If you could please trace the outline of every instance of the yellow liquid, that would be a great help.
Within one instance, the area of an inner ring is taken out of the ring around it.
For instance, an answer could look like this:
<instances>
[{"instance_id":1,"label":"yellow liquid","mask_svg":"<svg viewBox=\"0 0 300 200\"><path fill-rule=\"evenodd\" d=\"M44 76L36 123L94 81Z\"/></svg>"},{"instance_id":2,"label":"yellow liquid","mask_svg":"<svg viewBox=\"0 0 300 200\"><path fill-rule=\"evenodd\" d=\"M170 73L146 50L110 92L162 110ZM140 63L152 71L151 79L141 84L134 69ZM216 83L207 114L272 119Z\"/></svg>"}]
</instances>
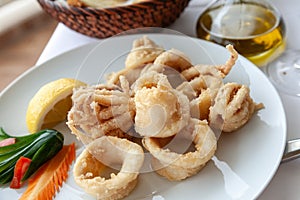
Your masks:
<instances>
[{"instance_id":1,"label":"yellow liquid","mask_svg":"<svg viewBox=\"0 0 300 200\"><path fill-rule=\"evenodd\" d=\"M219 44L225 46L228 44L233 44L236 50L242 55L250 60L258 66L263 66L277 57L285 50L285 27L282 18L277 17L275 13L271 10L262 6L262 5L247 3L237 3L226 6L221 6L206 10L200 17L197 23L197 36L202 39L211 41Z\"/></svg>"}]
</instances>

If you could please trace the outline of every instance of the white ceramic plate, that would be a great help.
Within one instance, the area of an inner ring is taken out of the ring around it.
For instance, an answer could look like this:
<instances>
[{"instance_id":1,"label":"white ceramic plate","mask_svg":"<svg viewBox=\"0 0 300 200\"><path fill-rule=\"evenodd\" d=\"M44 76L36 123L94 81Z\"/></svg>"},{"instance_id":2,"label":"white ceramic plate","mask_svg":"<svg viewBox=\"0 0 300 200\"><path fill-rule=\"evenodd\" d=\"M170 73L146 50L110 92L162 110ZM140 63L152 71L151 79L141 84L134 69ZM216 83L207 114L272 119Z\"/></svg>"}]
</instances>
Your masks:
<instances>
[{"instance_id":1,"label":"white ceramic plate","mask_svg":"<svg viewBox=\"0 0 300 200\"><path fill-rule=\"evenodd\" d=\"M237 63L226 79L226 81L233 81L249 85L252 98L257 102L264 102L265 108L254 115L250 122L237 132L221 136L218 142L218 149L216 155L219 159L227 162L231 168L250 188L242 197L242 199L256 199L267 185L276 171L280 162L286 141L286 119L281 101L276 91L263 73L255 66L247 60L240 56ZM0 125L9 133L18 135L26 133L25 115L28 102L41 86L53 80L64 77L76 78L91 84L95 84L102 80L104 73L113 70L121 69L124 65L125 56L131 48L134 39L141 37L141 35L132 35L112 38L99 44L91 44L65 53L39 66L34 67L22 75L1 93L0 100ZM151 194L160 195L166 199L178 200L183 199L230 199L224 188L224 182L222 174L215 166L211 160L205 168L196 175L181 182L169 182L154 173L142 174L137 187L127 199L153 199ZM186 53L191 59L194 64L224 64L229 55L225 48L203 41L174 35L156 34L148 34L150 38L167 49L176 48ZM72 172L55 199L94 199L86 194L73 182ZM7 185L0 187L1 199L17 199L24 190L10 190ZM69 130L62 124L56 128L66 135L66 144L76 140L69 134Z\"/></svg>"}]
</instances>

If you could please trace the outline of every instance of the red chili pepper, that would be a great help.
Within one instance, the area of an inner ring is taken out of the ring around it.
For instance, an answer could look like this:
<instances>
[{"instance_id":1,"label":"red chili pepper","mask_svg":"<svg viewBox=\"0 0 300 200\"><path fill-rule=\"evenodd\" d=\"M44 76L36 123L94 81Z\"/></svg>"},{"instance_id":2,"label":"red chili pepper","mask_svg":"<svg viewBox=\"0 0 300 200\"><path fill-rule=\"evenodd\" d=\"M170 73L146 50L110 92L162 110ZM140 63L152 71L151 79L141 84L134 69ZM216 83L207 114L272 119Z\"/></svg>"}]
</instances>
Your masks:
<instances>
[{"instance_id":1,"label":"red chili pepper","mask_svg":"<svg viewBox=\"0 0 300 200\"><path fill-rule=\"evenodd\" d=\"M16 163L14 170L14 175L10 185L10 188L19 189L21 187L22 183L22 181L21 181L29 166L30 166L31 160L31 159L21 156Z\"/></svg>"}]
</instances>

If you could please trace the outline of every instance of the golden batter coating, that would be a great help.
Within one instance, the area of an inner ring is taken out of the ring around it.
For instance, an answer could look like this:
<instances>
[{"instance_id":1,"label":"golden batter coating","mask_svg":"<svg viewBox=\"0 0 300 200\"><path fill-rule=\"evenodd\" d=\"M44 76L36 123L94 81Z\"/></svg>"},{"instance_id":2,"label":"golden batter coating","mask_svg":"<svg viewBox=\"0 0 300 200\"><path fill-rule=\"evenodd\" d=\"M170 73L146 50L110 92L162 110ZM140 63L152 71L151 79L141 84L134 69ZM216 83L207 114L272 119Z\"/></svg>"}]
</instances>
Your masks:
<instances>
[{"instance_id":1,"label":"golden batter coating","mask_svg":"<svg viewBox=\"0 0 300 200\"><path fill-rule=\"evenodd\" d=\"M88 143L94 139L101 137L104 135L115 135L119 137L131 137L125 133L133 126L135 112L135 108L133 100L128 93L129 87L123 84L123 88L113 85L105 85L89 86L77 89L72 94L73 105L68 114L68 120L67 124L73 133L81 140L86 143Z\"/></svg>"},{"instance_id":2,"label":"golden batter coating","mask_svg":"<svg viewBox=\"0 0 300 200\"><path fill-rule=\"evenodd\" d=\"M203 90L199 95L198 97L190 101L190 106L191 116L198 119L203 120L207 120L209 117L209 110L212 104L213 100L212 96L209 89L205 90Z\"/></svg>"},{"instance_id":3,"label":"golden batter coating","mask_svg":"<svg viewBox=\"0 0 300 200\"><path fill-rule=\"evenodd\" d=\"M172 181L177 181L185 179L199 172L211 158L214 154L216 150L217 146L217 141L213 131L211 130L206 121L200 121L200 120L191 118L188 125L166 144L165 143L164 138L158 138L144 137L142 141L145 148L150 152L153 157L152 166L158 174L167 178ZM184 152L188 149L189 145L187 145L181 149L179 153L172 151L168 145L173 145L170 143L174 142L173 146L179 146L183 139L189 140L193 145L195 150Z\"/></svg>"},{"instance_id":4,"label":"golden batter coating","mask_svg":"<svg viewBox=\"0 0 300 200\"><path fill-rule=\"evenodd\" d=\"M232 45L227 45L226 47L229 51L231 55L224 65L196 65L189 68L185 70L181 73L185 80L185 81L180 84L176 89L183 92L190 100L191 113L192 117L198 118L202 120L209 118L209 110L219 90L223 85L223 78L229 73L236 61L238 57L237 53L234 49Z\"/></svg>"},{"instance_id":5,"label":"golden batter coating","mask_svg":"<svg viewBox=\"0 0 300 200\"><path fill-rule=\"evenodd\" d=\"M263 108L263 104L256 104L250 96L250 89L246 85L242 85L237 83L227 83L220 88L212 106L210 109L209 119L210 125L223 131L224 132L232 132L240 128L248 122L256 110Z\"/></svg>"},{"instance_id":6,"label":"golden batter coating","mask_svg":"<svg viewBox=\"0 0 300 200\"><path fill-rule=\"evenodd\" d=\"M136 109L135 124L135 129L140 135L150 137L168 137L173 135L181 130L185 126L186 126L190 117L189 102L186 96L171 87L165 75L157 73L153 71L141 77L136 83L136 90L134 98L135 105Z\"/></svg>"},{"instance_id":7,"label":"golden batter coating","mask_svg":"<svg viewBox=\"0 0 300 200\"><path fill-rule=\"evenodd\" d=\"M142 67L132 68L134 69L129 68L125 68L119 71L110 73L106 77L107 83L105 84L112 85L110 84L115 85L121 86L120 78L123 76L128 82L130 87L137 79L138 79L141 74L141 73L144 68L144 66L140 66Z\"/></svg>"},{"instance_id":8,"label":"golden batter coating","mask_svg":"<svg viewBox=\"0 0 300 200\"><path fill-rule=\"evenodd\" d=\"M190 100L191 100L197 97L201 94L201 92L208 89L210 91L212 100L214 98L218 90L223 84L223 80L221 72L215 67L214 66L206 65L196 65L194 66L189 68L181 73L186 81L185 81L180 85L177 88L177 90L181 91L186 95L188 96Z\"/></svg>"},{"instance_id":9,"label":"golden batter coating","mask_svg":"<svg viewBox=\"0 0 300 200\"><path fill-rule=\"evenodd\" d=\"M235 63L238 58L238 54L236 50L234 49L233 45L230 44L226 46L226 49L230 52L230 56L229 58L224 65L218 65L217 67L222 73L224 78L229 72L230 72L232 68L235 64Z\"/></svg>"},{"instance_id":10,"label":"golden batter coating","mask_svg":"<svg viewBox=\"0 0 300 200\"><path fill-rule=\"evenodd\" d=\"M155 59L154 64L155 65L160 65L173 68L179 72L179 73L186 69L190 68L192 65L190 59L182 52L176 49L171 49L162 53Z\"/></svg>"},{"instance_id":11,"label":"golden batter coating","mask_svg":"<svg viewBox=\"0 0 300 200\"><path fill-rule=\"evenodd\" d=\"M164 49L156 44L146 36L142 37L143 38L138 39L133 42L133 46L130 53L128 55L125 62L125 68L132 69L143 66L149 63L153 63L156 58L164 51Z\"/></svg>"},{"instance_id":12,"label":"golden batter coating","mask_svg":"<svg viewBox=\"0 0 300 200\"><path fill-rule=\"evenodd\" d=\"M104 136L97 139L88 145L76 160L73 171L75 182L88 193L100 200L114 200L121 199L128 195L135 187L137 183L140 168L142 167L144 159L144 153L142 147L126 139L123 139L111 136ZM105 169L109 167L114 168L117 174L113 173L107 179L104 175ZM114 166L122 166L119 168Z\"/></svg>"}]
</instances>

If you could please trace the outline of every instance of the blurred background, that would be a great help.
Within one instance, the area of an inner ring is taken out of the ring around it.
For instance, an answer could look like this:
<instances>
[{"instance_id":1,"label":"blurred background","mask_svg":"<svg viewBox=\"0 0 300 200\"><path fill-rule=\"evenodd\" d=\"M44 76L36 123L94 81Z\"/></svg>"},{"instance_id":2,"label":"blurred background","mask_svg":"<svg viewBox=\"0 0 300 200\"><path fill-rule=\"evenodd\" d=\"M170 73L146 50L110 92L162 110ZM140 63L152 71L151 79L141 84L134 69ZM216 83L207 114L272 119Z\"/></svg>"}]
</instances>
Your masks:
<instances>
[{"instance_id":1,"label":"blurred background","mask_svg":"<svg viewBox=\"0 0 300 200\"><path fill-rule=\"evenodd\" d=\"M36 62L51 36L57 24L57 22L49 16L45 14L36 0L0 0L0 80L0 92L12 81L26 70L35 65Z\"/></svg>"}]
</instances>

